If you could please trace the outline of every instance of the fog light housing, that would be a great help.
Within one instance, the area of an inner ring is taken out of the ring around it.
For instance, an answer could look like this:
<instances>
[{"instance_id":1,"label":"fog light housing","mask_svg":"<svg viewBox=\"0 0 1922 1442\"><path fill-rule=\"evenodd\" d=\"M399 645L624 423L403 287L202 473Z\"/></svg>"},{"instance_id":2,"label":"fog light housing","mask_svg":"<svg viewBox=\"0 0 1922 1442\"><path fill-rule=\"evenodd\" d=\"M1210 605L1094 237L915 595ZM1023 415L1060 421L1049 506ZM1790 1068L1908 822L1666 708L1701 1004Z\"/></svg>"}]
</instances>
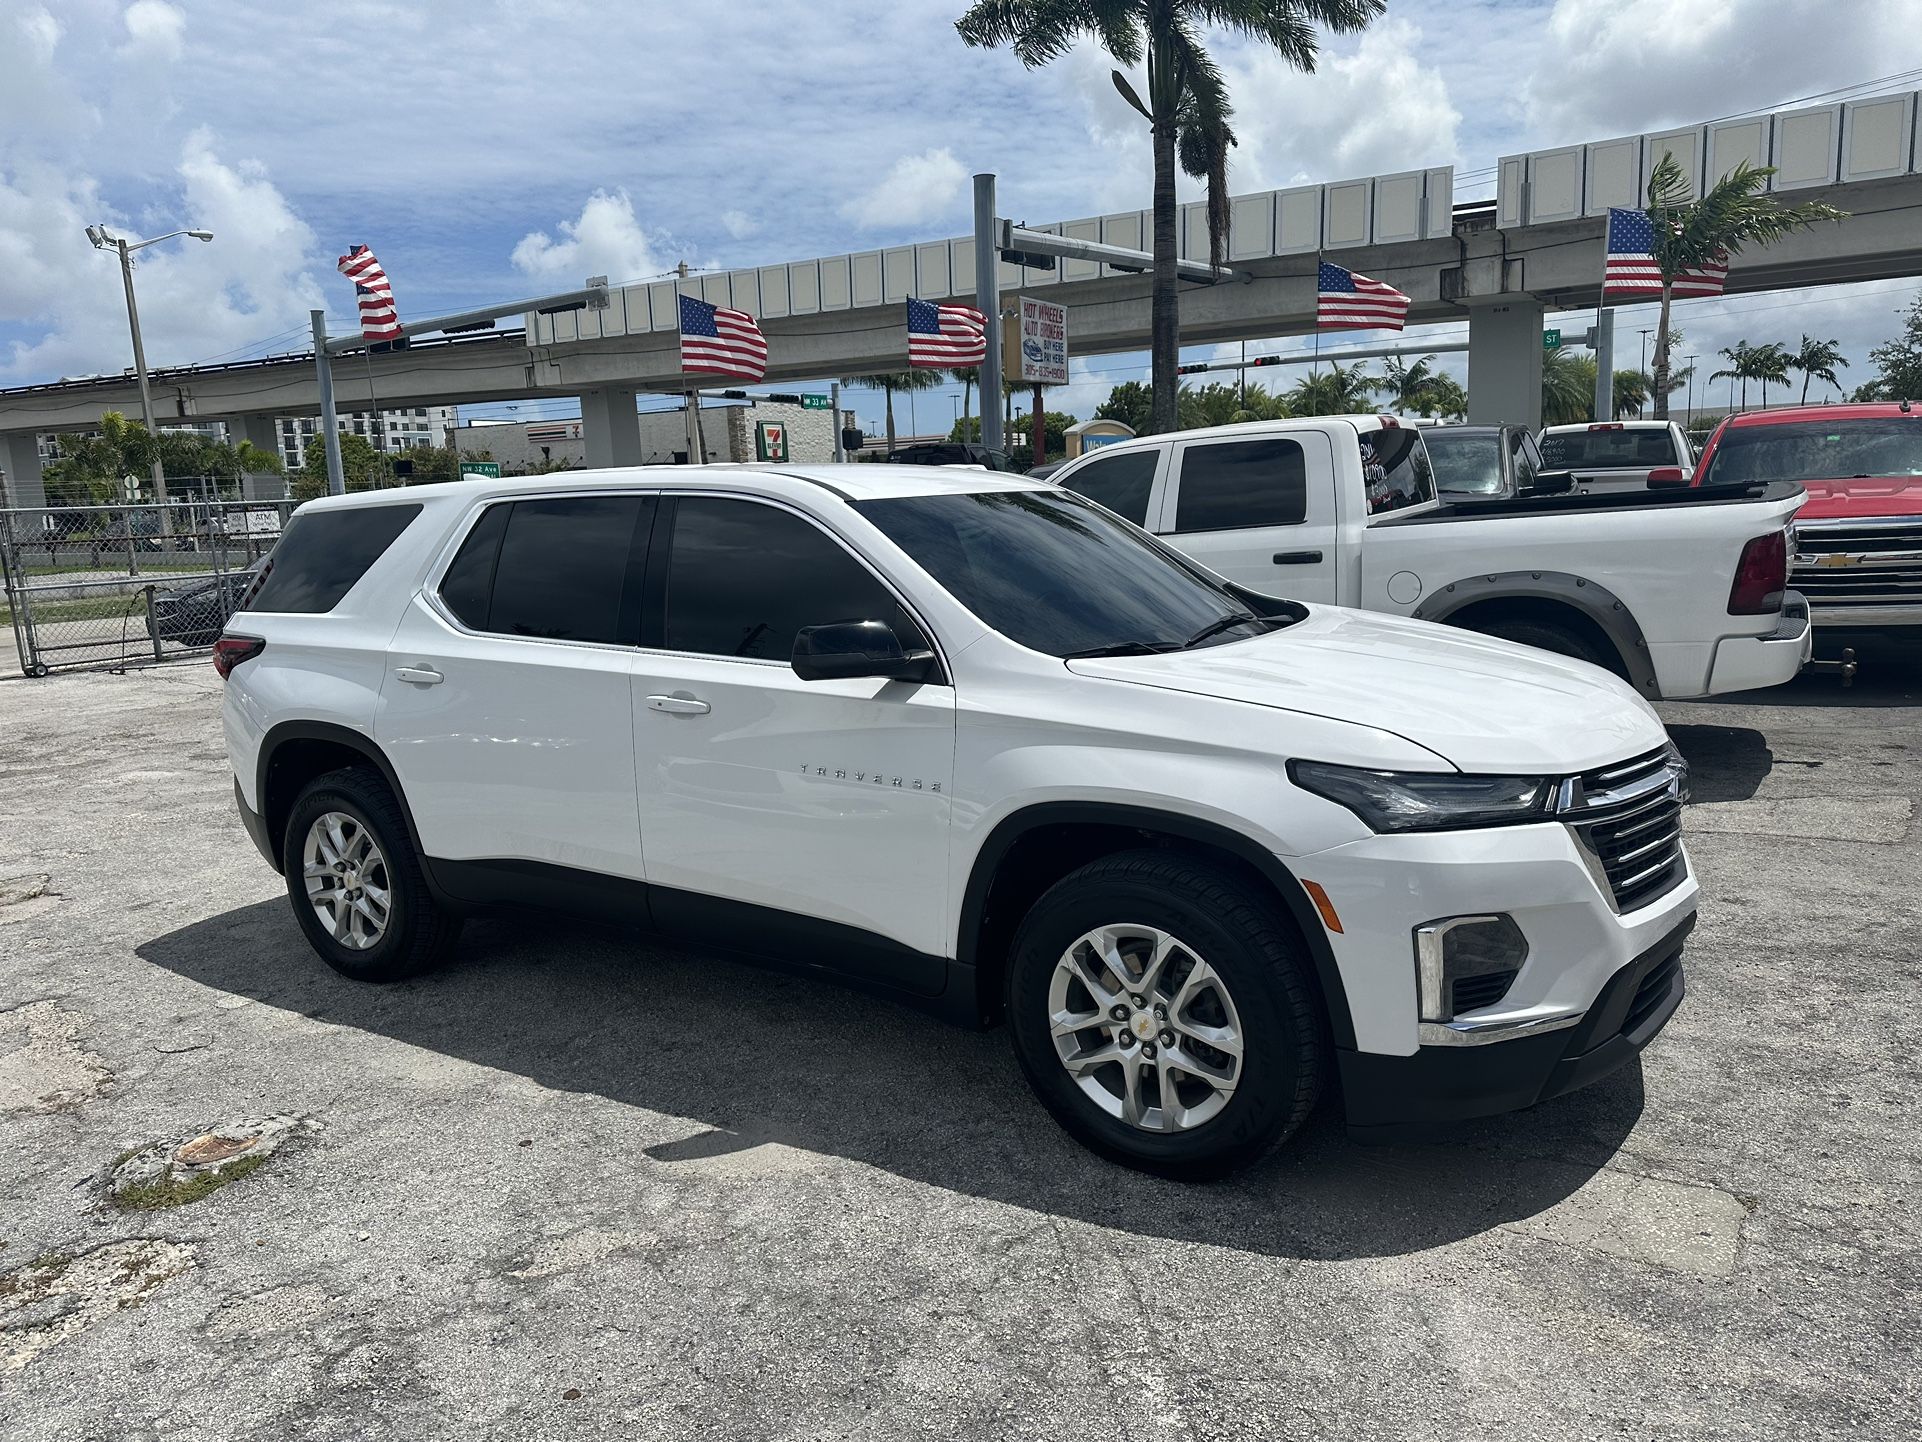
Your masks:
<instances>
[{"instance_id":1,"label":"fog light housing","mask_svg":"<svg viewBox=\"0 0 1922 1442\"><path fill-rule=\"evenodd\" d=\"M1445 1023L1461 1013L1487 1007L1502 999L1529 954L1526 939L1510 915L1498 914L1445 918L1418 927L1414 932L1420 1021Z\"/></svg>"}]
</instances>

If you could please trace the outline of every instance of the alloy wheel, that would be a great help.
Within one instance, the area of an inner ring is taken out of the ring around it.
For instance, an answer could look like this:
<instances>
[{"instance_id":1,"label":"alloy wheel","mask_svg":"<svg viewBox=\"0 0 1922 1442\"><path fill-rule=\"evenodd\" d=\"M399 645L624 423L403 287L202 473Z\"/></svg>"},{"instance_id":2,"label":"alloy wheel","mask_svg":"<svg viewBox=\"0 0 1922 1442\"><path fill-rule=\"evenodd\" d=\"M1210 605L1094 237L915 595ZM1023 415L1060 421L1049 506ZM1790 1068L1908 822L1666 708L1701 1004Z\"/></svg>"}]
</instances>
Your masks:
<instances>
[{"instance_id":1,"label":"alloy wheel","mask_svg":"<svg viewBox=\"0 0 1922 1442\"><path fill-rule=\"evenodd\" d=\"M386 933L391 913L391 880L387 860L372 833L354 815L332 810L316 818L308 829L302 850L303 878L308 900L325 931L340 945L351 950L365 950L377 944Z\"/></svg>"},{"instance_id":2,"label":"alloy wheel","mask_svg":"<svg viewBox=\"0 0 1922 1442\"><path fill-rule=\"evenodd\" d=\"M1104 1112L1137 1129L1152 1132L1184 1131L1207 1123L1224 1109L1242 1078L1244 1056L1243 1030L1234 1001L1220 975L1194 950L1169 933L1152 926L1119 924L1095 928L1074 941L1055 963L1048 994L1050 1030L1058 1058L1084 1095Z\"/></svg>"}]
</instances>

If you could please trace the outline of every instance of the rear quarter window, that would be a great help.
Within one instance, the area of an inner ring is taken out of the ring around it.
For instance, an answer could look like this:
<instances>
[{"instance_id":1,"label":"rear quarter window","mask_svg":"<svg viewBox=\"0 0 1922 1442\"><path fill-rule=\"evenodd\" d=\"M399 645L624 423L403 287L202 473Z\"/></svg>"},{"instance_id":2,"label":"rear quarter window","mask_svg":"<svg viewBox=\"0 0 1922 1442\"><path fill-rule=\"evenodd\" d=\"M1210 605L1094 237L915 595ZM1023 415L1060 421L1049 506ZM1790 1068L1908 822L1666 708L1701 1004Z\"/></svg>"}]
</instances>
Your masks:
<instances>
[{"instance_id":1,"label":"rear quarter window","mask_svg":"<svg viewBox=\"0 0 1922 1442\"><path fill-rule=\"evenodd\" d=\"M1358 444L1369 515L1379 515L1422 504L1435 498L1435 481L1428 451L1419 431L1411 427L1384 428L1358 434Z\"/></svg>"},{"instance_id":2,"label":"rear quarter window","mask_svg":"<svg viewBox=\"0 0 1922 1442\"><path fill-rule=\"evenodd\" d=\"M248 608L254 612L313 614L330 612L422 511L420 504L396 504L328 510L296 515L273 550L268 577Z\"/></svg>"}]
</instances>

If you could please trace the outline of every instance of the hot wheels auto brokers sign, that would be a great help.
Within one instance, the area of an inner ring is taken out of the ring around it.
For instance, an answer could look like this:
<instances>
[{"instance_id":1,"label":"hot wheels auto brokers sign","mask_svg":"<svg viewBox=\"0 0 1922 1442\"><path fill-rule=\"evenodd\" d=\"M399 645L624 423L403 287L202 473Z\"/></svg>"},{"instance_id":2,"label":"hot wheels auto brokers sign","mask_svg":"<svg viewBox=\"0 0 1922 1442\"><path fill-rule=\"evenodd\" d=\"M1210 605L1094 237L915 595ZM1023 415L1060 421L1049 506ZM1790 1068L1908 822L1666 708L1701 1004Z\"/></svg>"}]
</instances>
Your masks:
<instances>
[{"instance_id":1,"label":"hot wheels auto brokers sign","mask_svg":"<svg viewBox=\"0 0 1922 1442\"><path fill-rule=\"evenodd\" d=\"M1038 384L1067 384L1069 379L1066 307L1025 296L1021 299L1015 341L1011 349L1016 359L1014 375L1018 380Z\"/></svg>"}]
</instances>

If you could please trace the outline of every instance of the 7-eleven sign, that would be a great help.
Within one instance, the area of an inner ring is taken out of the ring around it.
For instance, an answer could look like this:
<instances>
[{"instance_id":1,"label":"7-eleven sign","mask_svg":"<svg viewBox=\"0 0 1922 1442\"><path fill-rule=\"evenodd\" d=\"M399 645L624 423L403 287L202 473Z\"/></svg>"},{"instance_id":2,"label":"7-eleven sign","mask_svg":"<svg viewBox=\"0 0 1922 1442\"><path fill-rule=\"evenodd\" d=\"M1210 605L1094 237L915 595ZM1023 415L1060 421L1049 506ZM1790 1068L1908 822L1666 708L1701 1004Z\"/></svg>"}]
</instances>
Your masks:
<instances>
[{"instance_id":1,"label":"7-eleven sign","mask_svg":"<svg viewBox=\"0 0 1922 1442\"><path fill-rule=\"evenodd\" d=\"M756 431L756 452L758 460L783 462L789 460L787 430L784 422L758 421Z\"/></svg>"}]
</instances>

